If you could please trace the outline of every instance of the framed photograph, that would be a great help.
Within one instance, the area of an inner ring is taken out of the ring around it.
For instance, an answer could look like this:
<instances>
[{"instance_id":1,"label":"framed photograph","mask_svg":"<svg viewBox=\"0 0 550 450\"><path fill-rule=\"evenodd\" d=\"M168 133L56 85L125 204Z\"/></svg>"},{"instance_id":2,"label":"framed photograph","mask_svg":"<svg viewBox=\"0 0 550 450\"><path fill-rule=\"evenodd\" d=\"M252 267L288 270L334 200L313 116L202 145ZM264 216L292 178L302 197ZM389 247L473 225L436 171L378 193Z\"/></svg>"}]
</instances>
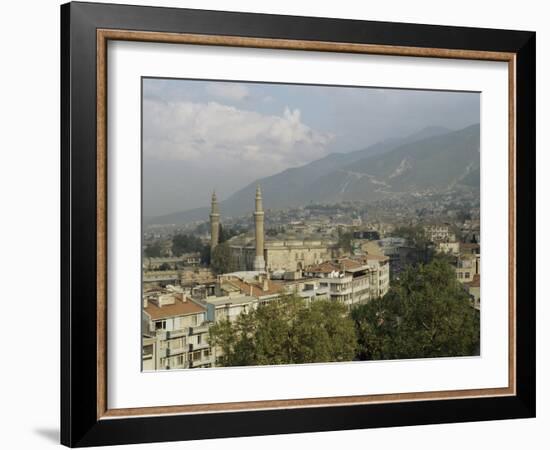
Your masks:
<instances>
[{"instance_id":1,"label":"framed photograph","mask_svg":"<svg viewBox=\"0 0 550 450\"><path fill-rule=\"evenodd\" d=\"M62 221L61 404L61 442L71 447L535 417L535 32L85 3L71 3L61 6Z\"/></svg>"}]
</instances>

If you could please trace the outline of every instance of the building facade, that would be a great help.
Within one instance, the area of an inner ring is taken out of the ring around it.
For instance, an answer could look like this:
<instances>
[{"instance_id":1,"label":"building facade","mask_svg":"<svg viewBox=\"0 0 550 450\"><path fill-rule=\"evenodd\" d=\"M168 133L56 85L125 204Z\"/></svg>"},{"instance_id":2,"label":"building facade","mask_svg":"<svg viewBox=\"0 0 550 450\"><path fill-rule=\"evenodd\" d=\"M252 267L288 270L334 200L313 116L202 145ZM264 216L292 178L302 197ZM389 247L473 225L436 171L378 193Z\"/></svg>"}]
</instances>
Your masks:
<instances>
[{"instance_id":1,"label":"building facade","mask_svg":"<svg viewBox=\"0 0 550 450\"><path fill-rule=\"evenodd\" d=\"M383 296L389 291L389 258L384 256L362 256L337 259L308 267L304 272L305 277L317 279L321 288L326 288L330 299L341 303L349 307Z\"/></svg>"},{"instance_id":2,"label":"building facade","mask_svg":"<svg viewBox=\"0 0 550 450\"><path fill-rule=\"evenodd\" d=\"M143 370L162 370L204 367L211 367L215 357L212 353L208 340L208 332L209 326L206 315L206 308L191 300L182 292L171 290L160 290L144 294L143 321L143 350L142 354Z\"/></svg>"}]
</instances>

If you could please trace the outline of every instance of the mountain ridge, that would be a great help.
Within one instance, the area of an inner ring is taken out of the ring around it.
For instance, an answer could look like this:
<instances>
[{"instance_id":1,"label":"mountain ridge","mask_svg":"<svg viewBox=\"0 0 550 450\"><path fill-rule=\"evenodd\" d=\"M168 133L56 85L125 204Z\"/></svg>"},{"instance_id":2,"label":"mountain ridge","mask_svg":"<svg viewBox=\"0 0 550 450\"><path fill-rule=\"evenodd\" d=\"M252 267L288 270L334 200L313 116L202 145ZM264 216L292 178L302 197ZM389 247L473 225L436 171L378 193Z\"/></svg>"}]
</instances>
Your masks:
<instances>
[{"instance_id":1,"label":"mountain ridge","mask_svg":"<svg viewBox=\"0 0 550 450\"><path fill-rule=\"evenodd\" d=\"M371 145L365 149L346 153L333 153L300 167L290 168L271 176L254 181L219 203L222 211L232 211L226 216L238 216L251 211L256 184L261 183L266 209L279 209L302 206L312 201L331 203L362 200L371 201L416 190L445 189L458 185L474 188L479 187L479 123L457 130L451 130L441 127L429 127L404 138L394 138ZM148 222L158 224L171 224L208 219L208 206L156 217Z\"/></svg>"}]
</instances>

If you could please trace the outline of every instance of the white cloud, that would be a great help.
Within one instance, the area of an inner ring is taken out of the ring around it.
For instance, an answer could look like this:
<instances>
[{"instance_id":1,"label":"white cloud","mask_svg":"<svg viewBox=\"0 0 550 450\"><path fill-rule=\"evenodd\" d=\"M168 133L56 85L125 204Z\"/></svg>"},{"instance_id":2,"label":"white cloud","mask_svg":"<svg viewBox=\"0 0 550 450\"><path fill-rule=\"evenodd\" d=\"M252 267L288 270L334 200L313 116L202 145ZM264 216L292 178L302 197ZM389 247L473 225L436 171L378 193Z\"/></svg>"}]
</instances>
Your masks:
<instances>
[{"instance_id":1,"label":"white cloud","mask_svg":"<svg viewBox=\"0 0 550 450\"><path fill-rule=\"evenodd\" d=\"M241 101L245 99L250 95L248 88L244 84L230 83L223 83L219 82L209 84L205 87L206 92L212 96L222 99L234 101Z\"/></svg>"},{"instance_id":2,"label":"white cloud","mask_svg":"<svg viewBox=\"0 0 550 450\"><path fill-rule=\"evenodd\" d=\"M286 108L282 115L267 115L244 110L214 102L203 103L183 102L163 102L150 99L144 101L144 152L146 157L159 159L188 161L196 166L241 170L254 170L258 176L264 176L291 167L300 165L323 156L327 153L327 145L334 136L313 129L302 122L300 110Z\"/></svg>"}]
</instances>

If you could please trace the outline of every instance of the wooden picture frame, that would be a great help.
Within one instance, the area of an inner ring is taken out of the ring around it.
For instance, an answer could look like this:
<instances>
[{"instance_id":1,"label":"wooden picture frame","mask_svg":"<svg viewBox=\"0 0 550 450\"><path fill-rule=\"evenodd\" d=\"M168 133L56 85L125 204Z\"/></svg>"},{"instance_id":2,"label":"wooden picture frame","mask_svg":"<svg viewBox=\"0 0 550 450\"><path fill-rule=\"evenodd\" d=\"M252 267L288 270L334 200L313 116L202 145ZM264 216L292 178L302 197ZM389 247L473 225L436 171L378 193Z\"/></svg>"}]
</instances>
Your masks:
<instances>
[{"instance_id":1,"label":"wooden picture frame","mask_svg":"<svg viewBox=\"0 0 550 450\"><path fill-rule=\"evenodd\" d=\"M61 139L62 235L61 388L61 442L69 446L85 446L317 431L530 417L535 415L535 274L533 269L535 242L535 33L530 32L360 21L85 3L69 3L61 7ZM109 40L174 43L295 50L506 61L509 68L509 278L509 383L507 388L264 401L124 409L110 409L107 403L107 369L106 356L107 328L106 287L107 261L106 188L108 167L106 162L107 130L106 104L107 92L107 44ZM528 266L517 261L531 261Z\"/></svg>"}]
</instances>

